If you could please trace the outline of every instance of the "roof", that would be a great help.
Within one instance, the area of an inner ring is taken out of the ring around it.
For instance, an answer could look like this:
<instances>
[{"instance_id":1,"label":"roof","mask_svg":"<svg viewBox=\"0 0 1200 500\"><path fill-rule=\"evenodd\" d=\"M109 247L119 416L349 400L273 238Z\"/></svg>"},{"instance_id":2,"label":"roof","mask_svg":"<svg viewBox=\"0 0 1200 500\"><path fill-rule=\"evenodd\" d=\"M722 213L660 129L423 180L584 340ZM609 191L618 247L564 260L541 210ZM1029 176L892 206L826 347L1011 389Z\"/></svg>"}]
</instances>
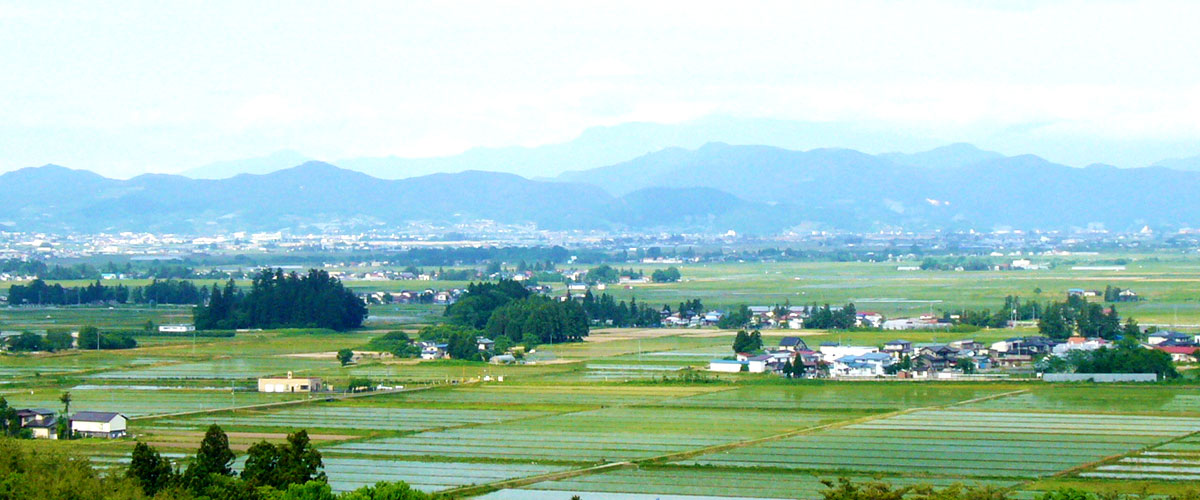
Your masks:
<instances>
[{"instance_id":1,"label":"roof","mask_svg":"<svg viewBox=\"0 0 1200 500\"><path fill-rule=\"evenodd\" d=\"M1200 347L1192 346L1156 346L1155 349L1156 349L1173 354L1182 354L1191 355L1195 353Z\"/></svg>"},{"instance_id":2,"label":"roof","mask_svg":"<svg viewBox=\"0 0 1200 500\"><path fill-rule=\"evenodd\" d=\"M710 363L715 364L740 364L738 365L744 364L743 362L734 360L726 360L722 359L720 360L714 360L710 361Z\"/></svg>"},{"instance_id":3,"label":"roof","mask_svg":"<svg viewBox=\"0 0 1200 500\"><path fill-rule=\"evenodd\" d=\"M779 343L780 346L789 346L806 345L804 341L798 337L792 336L788 336L782 338Z\"/></svg>"},{"instance_id":4,"label":"roof","mask_svg":"<svg viewBox=\"0 0 1200 500\"><path fill-rule=\"evenodd\" d=\"M51 410L39 408L34 409L23 409L17 410L17 415L22 417L26 416L43 415L52 415L55 413Z\"/></svg>"},{"instance_id":5,"label":"roof","mask_svg":"<svg viewBox=\"0 0 1200 500\"><path fill-rule=\"evenodd\" d=\"M113 420L118 416L124 417L121 414L113 412L80 411L71 417L71 420L91 422L109 422Z\"/></svg>"},{"instance_id":6,"label":"roof","mask_svg":"<svg viewBox=\"0 0 1200 500\"><path fill-rule=\"evenodd\" d=\"M911 345L911 342L902 339L898 339L896 340L890 341L885 344L886 345L892 344Z\"/></svg>"}]
</instances>

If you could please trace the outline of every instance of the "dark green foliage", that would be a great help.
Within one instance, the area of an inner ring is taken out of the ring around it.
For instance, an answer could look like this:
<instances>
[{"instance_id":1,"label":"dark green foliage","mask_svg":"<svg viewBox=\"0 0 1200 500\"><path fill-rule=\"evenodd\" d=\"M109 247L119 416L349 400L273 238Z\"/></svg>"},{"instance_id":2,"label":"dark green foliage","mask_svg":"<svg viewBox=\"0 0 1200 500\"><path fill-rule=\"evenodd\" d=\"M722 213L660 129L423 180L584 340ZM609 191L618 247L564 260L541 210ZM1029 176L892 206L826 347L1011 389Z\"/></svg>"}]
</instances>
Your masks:
<instances>
[{"instance_id":1,"label":"dark green foliage","mask_svg":"<svg viewBox=\"0 0 1200 500\"><path fill-rule=\"evenodd\" d=\"M664 270L655 270L651 275L651 280L657 283L672 282L676 282L680 280L681 274L678 268L674 267L669 267Z\"/></svg>"},{"instance_id":2,"label":"dark green foliage","mask_svg":"<svg viewBox=\"0 0 1200 500\"><path fill-rule=\"evenodd\" d=\"M1063 363L1046 363L1046 371L1066 371L1072 368L1074 372L1085 373L1154 373L1165 379L1177 378L1179 375L1169 354L1159 350L1143 348L1132 342L1126 342L1114 348L1103 347L1093 351L1071 351Z\"/></svg>"},{"instance_id":3,"label":"dark green foliage","mask_svg":"<svg viewBox=\"0 0 1200 500\"><path fill-rule=\"evenodd\" d=\"M70 332L59 330L57 331L49 331L45 338L45 346L48 351L58 351L70 349L72 347L73 339Z\"/></svg>"},{"instance_id":4,"label":"dark green foliage","mask_svg":"<svg viewBox=\"0 0 1200 500\"><path fill-rule=\"evenodd\" d=\"M169 279L162 281L156 279L145 287L134 288L128 301L135 303L160 304L201 304L204 298L204 292L190 281Z\"/></svg>"},{"instance_id":5,"label":"dark green foliage","mask_svg":"<svg viewBox=\"0 0 1200 500\"><path fill-rule=\"evenodd\" d=\"M752 353L762 349L762 343L761 334L758 330L748 333L744 330L739 330L735 336L732 346L734 353Z\"/></svg>"},{"instance_id":6,"label":"dark green foliage","mask_svg":"<svg viewBox=\"0 0 1200 500\"><path fill-rule=\"evenodd\" d=\"M0 395L0 435L4 436L15 437L21 432L20 423L16 409L10 406L6 399Z\"/></svg>"},{"instance_id":7,"label":"dark green foliage","mask_svg":"<svg viewBox=\"0 0 1200 500\"><path fill-rule=\"evenodd\" d=\"M245 481L254 486L269 486L279 489L286 489L291 485L302 485L311 481L325 482L326 476L322 471L323 465L321 454L312 446L305 429L288 435L286 444L275 445L262 441L252 446L248 451L247 459L241 477Z\"/></svg>"},{"instance_id":8,"label":"dark green foliage","mask_svg":"<svg viewBox=\"0 0 1200 500\"><path fill-rule=\"evenodd\" d=\"M484 329L493 311L509 302L526 298L530 296L529 292L521 283L511 280L501 280L496 283L472 283L468 285L467 292L454 303L447 307L444 315L450 323L478 329Z\"/></svg>"},{"instance_id":9,"label":"dark green foliage","mask_svg":"<svg viewBox=\"0 0 1200 500\"><path fill-rule=\"evenodd\" d=\"M9 350L13 352L30 352L47 350L44 340L41 335L26 331L15 337L8 340Z\"/></svg>"},{"instance_id":10,"label":"dark green foliage","mask_svg":"<svg viewBox=\"0 0 1200 500\"><path fill-rule=\"evenodd\" d=\"M348 391L353 392L366 391L370 391L374 386L372 382L369 378L361 377L350 378L348 385Z\"/></svg>"},{"instance_id":11,"label":"dark green foliage","mask_svg":"<svg viewBox=\"0 0 1200 500\"><path fill-rule=\"evenodd\" d=\"M717 323L717 327L723 329L742 328L749 324L752 316L748 306L742 304L735 309L722 316Z\"/></svg>"},{"instance_id":12,"label":"dark green foliage","mask_svg":"<svg viewBox=\"0 0 1200 500\"><path fill-rule=\"evenodd\" d=\"M363 349L373 351L388 352L399 358L411 358L419 356L421 350L415 345L414 345L408 334L402 331L393 331L378 337L373 337Z\"/></svg>"},{"instance_id":13,"label":"dark green foliage","mask_svg":"<svg viewBox=\"0 0 1200 500\"><path fill-rule=\"evenodd\" d=\"M809 308L809 315L804 321L804 327L812 329L847 329L854 328L857 322L857 313L854 304L850 303L838 310L834 311L828 303L819 308L815 304Z\"/></svg>"},{"instance_id":14,"label":"dark green foliage","mask_svg":"<svg viewBox=\"0 0 1200 500\"><path fill-rule=\"evenodd\" d=\"M1084 298L1075 295L1068 297L1067 302L1055 302L1046 307L1043 315L1039 320L1039 332L1053 339L1063 339L1075 334L1086 337L1099 337L1110 340L1116 339L1123 331L1118 313L1114 305L1106 314L1102 304L1088 303Z\"/></svg>"},{"instance_id":15,"label":"dark green foliage","mask_svg":"<svg viewBox=\"0 0 1200 500\"><path fill-rule=\"evenodd\" d=\"M589 334L588 318L582 305L573 300L558 301L542 296L532 296L513 301L495 310L491 315L485 327L485 334L494 340L504 336L516 343L523 343L530 347L544 343L555 343L580 341Z\"/></svg>"},{"instance_id":16,"label":"dark green foliage","mask_svg":"<svg viewBox=\"0 0 1200 500\"><path fill-rule=\"evenodd\" d=\"M362 300L323 270L310 269L304 277L293 273L285 275L281 269L272 270L266 269L254 277L250 291L243 295L230 279L222 290L214 284L207 305L197 307L194 313L195 325L199 329L274 328L326 328L341 331L360 327L368 311Z\"/></svg>"},{"instance_id":17,"label":"dark green foliage","mask_svg":"<svg viewBox=\"0 0 1200 500\"><path fill-rule=\"evenodd\" d=\"M86 326L80 329L79 336L79 348L86 350L96 350L99 342L99 349L105 350L114 349L129 349L137 347L137 343L132 334L128 332L101 332L94 327Z\"/></svg>"},{"instance_id":18,"label":"dark green foliage","mask_svg":"<svg viewBox=\"0 0 1200 500\"><path fill-rule=\"evenodd\" d=\"M342 366L345 366L351 363L353 359L354 353L351 349L344 348L337 351L336 357Z\"/></svg>"},{"instance_id":19,"label":"dark green foliage","mask_svg":"<svg viewBox=\"0 0 1200 500\"><path fill-rule=\"evenodd\" d=\"M118 285L114 287L105 286L98 280L86 287L66 288L59 284L48 285L41 279L37 279L26 285L12 285L8 291L9 304L25 304L58 305L108 303L124 303L129 299L129 289L122 285Z\"/></svg>"},{"instance_id":20,"label":"dark green foliage","mask_svg":"<svg viewBox=\"0 0 1200 500\"><path fill-rule=\"evenodd\" d=\"M173 483L177 480L176 473L172 468L169 460L161 456L157 450L142 442L138 442L133 450L130 464L126 472L126 476L136 481L141 487L147 496L153 496Z\"/></svg>"},{"instance_id":21,"label":"dark green foliage","mask_svg":"<svg viewBox=\"0 0 1200 500\"><path fill-rule=\"evenodd\" d=\"M221 477L233 475L231 466L236 456L229 447L228 437L218 425L214 424L208 428L198 450L195 458L189 465L183 475L183 483L194 492L200 492L214 484L214 477Z\"/></svg>"},{"instance_id":22,"label":"dark green foliage","mask_svg":"<svg viewBox=\"0 0 1200 500\"><path fill-rule=\"evenodd\" d=\"M638 304L635 297L628 305L624 301L616 302L614 298L606 293L602 294L598 299L589 291L586 291L581 304L584 312L590 322L619 327L652 327L659 326L661 322L660 311L646 304ZM699 308L699 301L695 303Z\"/></svg>"}]
</instances>

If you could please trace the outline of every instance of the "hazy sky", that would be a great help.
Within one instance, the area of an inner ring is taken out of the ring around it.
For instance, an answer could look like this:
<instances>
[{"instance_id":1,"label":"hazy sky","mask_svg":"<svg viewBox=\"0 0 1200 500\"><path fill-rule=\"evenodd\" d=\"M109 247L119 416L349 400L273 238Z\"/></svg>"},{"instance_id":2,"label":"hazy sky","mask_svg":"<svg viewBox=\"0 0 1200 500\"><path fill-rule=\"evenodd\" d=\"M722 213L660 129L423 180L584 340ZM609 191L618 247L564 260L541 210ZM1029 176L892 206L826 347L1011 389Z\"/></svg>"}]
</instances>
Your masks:
<instances>
[{"instance_id":1,"label":"hazy sky","mask_svg":"<svg viewBox=\"0 0 1200 500\"><path fill-rule=\"evenodd\" d=\"M1099 161L1137 167L1166 156L1200 155L1200 2L1108 2L938 1L734 2L702 8L703 2L299 2L0 2L0 171L52 162L123 177L147 171L176 171L213 161L262 155L290 148L321 159L383 155L424 156L453 154L473 146L534 145L569 140L587 127L633 121L676 122L714 114L886 125L948 142L966 140L1010 154L1030 152L1075 165Z\"/></svg>"}]
</instances>

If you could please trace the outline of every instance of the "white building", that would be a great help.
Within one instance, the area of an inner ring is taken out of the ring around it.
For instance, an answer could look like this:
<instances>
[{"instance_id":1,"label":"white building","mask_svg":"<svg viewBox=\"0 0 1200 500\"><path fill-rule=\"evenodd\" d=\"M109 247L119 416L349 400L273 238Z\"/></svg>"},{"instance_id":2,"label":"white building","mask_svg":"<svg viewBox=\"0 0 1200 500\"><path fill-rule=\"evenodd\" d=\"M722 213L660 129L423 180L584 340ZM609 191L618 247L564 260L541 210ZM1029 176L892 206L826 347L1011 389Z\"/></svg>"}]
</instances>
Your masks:
<instances>
[{"instance_id":1,"label":"white building","mask_svg":"<svg viewBox=\"0 0 1200 500\"><path fill-rule=\"evenodd\" d=\"M892 364L894 360L890 354L879 352L873 352L861 355L841 357L833 362L830 368L830 376L857 377L874 377L884 375L886 367Z\"/></svg>"},{"instance_id":2,"label":"white building","mask_svg":"<svg viewBox=\"0 0 1200 500\"><path fill-rule=\"evenodd\" d=\"M879 352L878 348L870 346L849 346L822 344L818 350L823 362L832 363L841 358L849 356L860 356Z\"/></svg>"},{"instance_id":3,"label":"white building","mask_svg":"<svg viewBox=\"0 0 1200 500\"><path fill-rule=\"evenodd\" d=\"M710 360L709 371L719 372L734 373L741 372L745 363L739 361L729 360Z\"/></svg>"},{"instance_id":4,"label":"white building","mask_svg":"<svg viewBox=\"0 0 1200 500\"><path fill-rule=\"evenodd\" d=\"M180 324L176 325L161 325L158 327L158 331L164 333L185 333L192 332L196 330L194 325L187 325Z\"/></svg>"},{"instance_id":5,"label":"white building","mask_svg":"<svg viewBox=\"0 0 1200 500\"><path fill-rule=\"evenodd\" d=\"M104 412L80 411L70 418L71 429L74 434L86 437L117 438L124 437L126 433L127 418L120 413Z\"/></svg>"},{"instance_id":6,"label":"white building","mask_svg":"<svg viewBox=\"0 0 1200 500\"><path fill-rule=\"evenodd\" d=\"M292 372L288 372L286 378L262 378L258 379L258 392L275 393L316 392L322 390L322 380L319 378L294 378Z\"/></svg>"}]
</instances>

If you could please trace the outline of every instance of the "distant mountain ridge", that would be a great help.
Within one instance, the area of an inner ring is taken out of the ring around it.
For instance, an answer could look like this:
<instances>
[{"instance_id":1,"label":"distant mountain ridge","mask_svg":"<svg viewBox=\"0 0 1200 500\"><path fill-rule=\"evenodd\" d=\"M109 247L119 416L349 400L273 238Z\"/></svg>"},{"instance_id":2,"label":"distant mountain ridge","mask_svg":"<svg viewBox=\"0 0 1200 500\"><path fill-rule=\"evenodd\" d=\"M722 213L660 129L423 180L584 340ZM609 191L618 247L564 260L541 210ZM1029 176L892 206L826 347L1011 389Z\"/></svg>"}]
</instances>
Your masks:
<instances>
[{"instance_id":1,"label":"distant mountain ridge","mask_svg":"<svg viewBox=\"0 0 1200 500\"><path fill-rule=\"evenodd\" d=\"M93 173L51 165L0 174L0 226L7 230L100 232L145 231L196 234L243 230L348 231L391 227L409 222L530 224L556 230L612 230L727 231L775 234L788 228L873 231L903 229L1068 229L1098 225L1118 231L1154 228L1200 227L1200 173L1157 167L1122 169L1110 166L1068 167L1031 155L1008 157L960 143L921 153L872 155L849 149L824 148L804 151L770 147L708 143L694 149L668 148L603 167L567 172L552 180L534 180L508 173L471 170L390 180L316 161L266 174L242 174L223 179L193 179L176 175L143 175L127 180L108 179Z\"/></svg>"}]
</instances>

